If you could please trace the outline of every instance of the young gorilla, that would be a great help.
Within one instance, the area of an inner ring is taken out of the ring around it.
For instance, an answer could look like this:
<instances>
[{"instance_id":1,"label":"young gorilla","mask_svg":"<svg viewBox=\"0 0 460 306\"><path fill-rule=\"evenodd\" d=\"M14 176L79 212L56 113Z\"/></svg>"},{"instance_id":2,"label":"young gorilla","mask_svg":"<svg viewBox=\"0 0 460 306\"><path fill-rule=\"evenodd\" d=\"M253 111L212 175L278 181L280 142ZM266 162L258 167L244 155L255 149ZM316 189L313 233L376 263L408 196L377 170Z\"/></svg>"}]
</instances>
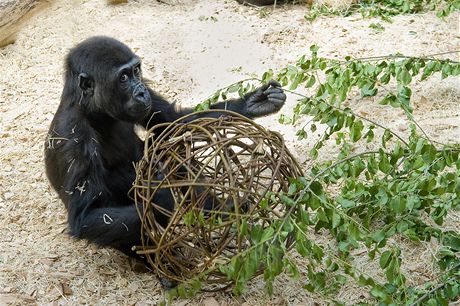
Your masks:
<instances>
[{"instance_id":1,"label":"young gorilla","mask_svg":"<svg viewBox=\"0 0 460 306\"><path fill-rule=\"evenodd\" d=\"M171 122L194 110L182 109L168 102L143 83L141 72L141 61L127 46L114 39L106 37L94 37L84 41L72 49L67 56L65 64L65 83L61 98L61 102L51 124L45 150L46 172L49 180L68 210L68 221L71 235L104 246L111 246L129 255L135 255L131 248L141 243L141 223L134 203L127 194L136 176L133 164L143 157L143 143L135 133L134 128L137 123L145 128L160 123ZM216 110L226 108L252 118L268 115L279 110L285 102L286 97L278 83L272 81L267 85L263 86L241 99L216 104L211 107ZM155 202L170 210L175 206L170 193L165 192L158 195ZM219 116L219 111L215 112L206 116Z\"/></svg>"}]
</instances>

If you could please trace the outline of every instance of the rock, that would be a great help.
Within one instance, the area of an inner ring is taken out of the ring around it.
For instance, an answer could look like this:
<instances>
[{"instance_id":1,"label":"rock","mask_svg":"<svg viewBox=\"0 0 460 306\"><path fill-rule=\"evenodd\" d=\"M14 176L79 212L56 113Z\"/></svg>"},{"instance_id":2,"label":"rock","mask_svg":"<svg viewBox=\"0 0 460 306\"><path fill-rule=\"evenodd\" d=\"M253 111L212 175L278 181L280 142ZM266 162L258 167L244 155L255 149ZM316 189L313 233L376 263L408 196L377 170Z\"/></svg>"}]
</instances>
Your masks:
<instances>
[{"instance_id":1,"label":"rock","mask_svg":"<svg viewBox=\"0 0 460 306\"><path fill-rule=\"evenodd\" d=\"M14 42L16 33L17 33L24 23L26 21L36 12L41 8L43 8L51 3L52 0L2 0L0 3L0 48L6 45Z\"/></svg>"},{"instance_id":2,"label":"rock","mask_svg":"<svg viewBox=\"0 0 460 306\"><path fill-rule=\"evenodd\" d=\"M7 200L11 199L14 195L14 193L10 192L5 192L4 195L4 199Z\"/></svg>"},{"instance_id":3,"label":"rock","mask_svg":"<svg viewBox=\"0 0 460 306\"><path fill-rule=\"evenodd\" d=\"M220 305L215 298L211 297L209 297L205 299L202 303L203 306L220 306Z\"/></svg>"}]
</instances>

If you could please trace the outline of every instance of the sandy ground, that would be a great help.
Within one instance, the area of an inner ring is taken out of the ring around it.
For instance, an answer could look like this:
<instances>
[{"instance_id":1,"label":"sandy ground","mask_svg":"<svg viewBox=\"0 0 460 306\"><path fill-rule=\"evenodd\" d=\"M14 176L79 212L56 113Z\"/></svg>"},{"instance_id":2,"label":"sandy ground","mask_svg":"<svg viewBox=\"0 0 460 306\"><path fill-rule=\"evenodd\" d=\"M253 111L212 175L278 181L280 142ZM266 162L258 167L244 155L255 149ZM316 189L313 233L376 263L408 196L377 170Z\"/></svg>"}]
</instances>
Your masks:
<instances>
[{"instance_id":1,"label":"sandy ground","mask_svg":"<svg viewBox=\"0 0 460 306\"><path fill-rule=\"evenodd\" d=\"M128 4L108 7L103 0L73 1L59 0L50 8L34 17L20 33L16 42L0 50L0 216L0 304L98 304L149 305L158 303L163 297L161 288L154 274L133 272L126 257L111 249L100 249L81 241L75 241L66 235L66 214L63 206L46 180L43 162L43 145L48 126L58 105L62 84L62 62L68 49L85 38L97 34L111 35L130 45L144 60L144 73L153 80L156 90L173 100L196 104L219 88L254 74L259 75L269 68L280 69L307 52L311 43L320 46L320 56L342 58L346 55L365 57L400 52L407 55L423 55L459 49L459 13L453 14L444 21L437 19L434 13L395 17L393 23L384 23L377 19L362 19L358 16L322 18L310 24L302 18L308 8L301 6L280 6L274 11L244 7L231 0L192 0L173 5L164 4L151 0L132 1ZM442 142L458 142L460 138L460 96L459 77L442 80L439 75L414 87L415 116L431 137ZM290 305L327 303L322 297L312 295L301 288L303 281L293 281L284 276L276 283L274 297L264 295L262 280L253 280L245 295L237 297L222 293L200 295L192 301L178 301L177 305ZM416 245L401 241L401 247L410 265L403 268L410 273L410 281L416 285L431 278L435 269L429 260L437 247L431 243ZM351 104L360 112L404 133L408 128L400 113L376 106L373 100L351 100ZM284 133L290 147L302 163L307 159L305 153L312 141L295 141L295 127L278 125L276 115L258 122ZM365 290L349 285L339 293L339 298L350 303L367 297ZM447 219L446 227L459 230L460 215L452 213ZM385 32L376 33L367 26L374 22L382 22ZM283 112L288 113L296 101L291 95Z\"/></svg>"}]
</instances>

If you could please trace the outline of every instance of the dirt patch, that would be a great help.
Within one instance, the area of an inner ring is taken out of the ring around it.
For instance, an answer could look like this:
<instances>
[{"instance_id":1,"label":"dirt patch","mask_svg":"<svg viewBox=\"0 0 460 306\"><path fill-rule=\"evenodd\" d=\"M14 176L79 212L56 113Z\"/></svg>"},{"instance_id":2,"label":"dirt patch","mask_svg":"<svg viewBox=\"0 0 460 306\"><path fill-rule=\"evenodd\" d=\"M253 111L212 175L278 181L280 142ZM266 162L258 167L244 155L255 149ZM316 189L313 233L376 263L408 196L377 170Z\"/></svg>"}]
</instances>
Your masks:
<instances>
[{"instance_id":1,"label":"dirt patch","mask_svg":"<svg viewBox=\"0 0 460 306\"><path fill-rule=\"evenodd\" d=\"M4 220L0 224L0 303L77 304L109 304L152 305L164 298L159 283L152 274L133 272L125 256L110 249L100 249L81 241L75 241L66 235L66 214L63 206L49 185L44 174L43 147L48 126L58 105L62 86L63 59L68 49L85 38L98 34L110 35L125 42L143 58L145 74L153 81L155 89L170 99L186 103L197 103L221 87L255 74L259 75L269 68L276 70L294 61L313 44L320 46L320 56L342 58L346 55L366 57L399 52L408 55L421 55L458 49L460 44L458 24L459 13L453 14L444 21L437 18L434 13L394 17L394 23L383 23L385 31L378 33L369 28L369 24L382 21L375 19L362 20L360 16L321 18L310 24L303 17L307 9L303 6L278 6L274 12L269 8L262 15L260 9L238 5L237 1L219 0L178 1L175 6L148 0L131 1L127 4L107 6L105 1L60 1L34 17L18 35L16 43L0 49L0 200L0 214ZM415 116L429 135L442 142L459 141L460 134L459 78L442 79L437 76L414 87ZM246 294L238 298L222 293L201 295L192 301L179 301L178 305L193 305L216 302L222 305L290 305L326 303L321 297L309 293L301 288L305 280L294 281L283 275L276 283L274 297L269 297L264 293L262 280L253 280ZM417 280L429 279L433 272L428 264L436 245L412 245L405 241L400 241L410 264L407 269L417 274ZM357 109L386 125L402 130L407 129L399 113L377 105L374 100L352 101ZM279 125L275 115L258 121L269 128L281 131L296 156L303 162L313 140L296 141L295 127ZM345 287L339 297L351 303L368 296L361 288ZM459 213L448 215L446 226L458 230ZM297 101L290 95L283 113L288 113Z\"/></svg>"}]
</instances>

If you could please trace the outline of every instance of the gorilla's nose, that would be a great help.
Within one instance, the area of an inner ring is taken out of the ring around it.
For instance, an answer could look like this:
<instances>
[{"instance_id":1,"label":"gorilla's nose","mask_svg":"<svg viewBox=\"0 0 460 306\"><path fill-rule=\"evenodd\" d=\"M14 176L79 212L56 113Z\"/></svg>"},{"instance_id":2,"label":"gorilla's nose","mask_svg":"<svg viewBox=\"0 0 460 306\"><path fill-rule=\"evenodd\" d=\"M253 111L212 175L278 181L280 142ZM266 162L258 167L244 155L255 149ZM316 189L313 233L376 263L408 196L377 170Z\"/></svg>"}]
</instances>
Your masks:
<instances>
[{"instance_id":1,"label":"gorilla's nose","mask_svg":"<svg viewBox=\"0 0 460 306\"><path fill-rule=\"evenodd\" d=\"M146 87L141 83L135 87L135 88L133 92L133 96L136 101L143 104L147 106L148 105L150 104L150 95Z\"/></svg>"}]
</instances>

